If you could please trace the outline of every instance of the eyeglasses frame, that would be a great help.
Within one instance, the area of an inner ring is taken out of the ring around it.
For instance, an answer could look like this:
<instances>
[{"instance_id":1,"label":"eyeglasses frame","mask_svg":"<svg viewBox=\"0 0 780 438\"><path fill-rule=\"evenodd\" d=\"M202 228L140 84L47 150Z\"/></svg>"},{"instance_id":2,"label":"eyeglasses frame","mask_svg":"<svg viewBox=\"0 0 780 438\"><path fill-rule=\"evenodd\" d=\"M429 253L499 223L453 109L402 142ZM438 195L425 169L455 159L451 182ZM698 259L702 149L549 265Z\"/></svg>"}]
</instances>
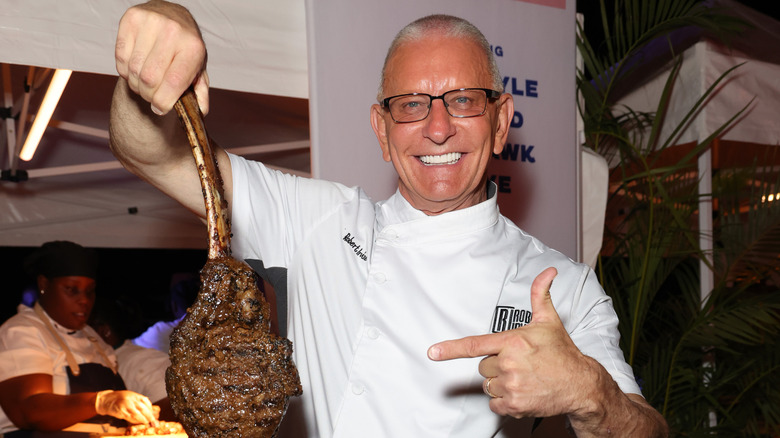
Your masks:
<instances>
[{"instance_id":1,"label":"eyeglasses frame","mask_svg":"<svg viewBox=\"0 0 780 438\"><path fill-rule=\"evenodd\" d=\"M441 99L447 112L451 117L460 118L466 118L477 117L485 114L487 107L487 102L498 99L502 93L493 89L483 88L462 88L458 89L449 90L438 96L434 96L427 93L408 93L392 96L385 98L381 101L381 106L387 109L395 123L414 123L424 120L430 115L430 111L433 105L433 101L437 99ZM487 101L486 104L481 113L472 115L454 115L450 113L447 105L443 98L447 94L457 91L467 91L469 90L480 90L485 92ZM430 104L426 116L419 120L405 121L399 121L394 118L390 110L389 105L390 100L405 96L428 96L430 100Z\"/></svg>"}]
</instances>

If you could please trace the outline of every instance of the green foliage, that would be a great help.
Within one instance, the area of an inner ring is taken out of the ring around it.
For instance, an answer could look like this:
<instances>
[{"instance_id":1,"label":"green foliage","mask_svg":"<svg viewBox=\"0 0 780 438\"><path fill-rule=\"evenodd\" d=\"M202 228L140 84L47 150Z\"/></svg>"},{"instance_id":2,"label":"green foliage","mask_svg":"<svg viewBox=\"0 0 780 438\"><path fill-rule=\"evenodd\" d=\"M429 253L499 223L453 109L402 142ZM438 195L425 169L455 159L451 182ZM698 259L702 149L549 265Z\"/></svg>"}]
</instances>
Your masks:
<instances>
[{"instance_id":1,"label":"green foliage","mask_svg":"<svg viewBox=\"0 0 780 438\"><path fill-rule=\"evenodd\" d=\"M662 139L660 133L682 57L674 58L668 80L654 113L643 113L614 105L615 90L625 86L634 69L632 63L648 42L681 27L695 25L723 39L740 28L741 22L693 0L614 0L611 10L600 0L606 41L596 51L581 31L577 43L583 57L583 70L578 73L578 87L581 94L580 111L585 123L586 144L616 163L611 180L615 185L610 194L604 245L606 254L597 266L604 288L612 298L620 320L621 344L628 360L640 380L645 398L665 416L675 436L767 437L780 435L780 351L777 338L780 331L780 292L777 287L780 269L780 202L767 202L770 193L780 193L780 181L771 169L756 165L748 169L720 169L714 174L713 193L699 193L696 160L748 107L735 111L734 117L704 140L687 148L672 165L660 159L675 146L677 134L707 103L714 90L734 69L724 72L697 101L674 132ZM701 199L712 200L717 212L713 238L716 247L709 253L701 250L697 216ZM715 286L702 297L700 269L714 271Z\"/></svg>"}]
</instances>

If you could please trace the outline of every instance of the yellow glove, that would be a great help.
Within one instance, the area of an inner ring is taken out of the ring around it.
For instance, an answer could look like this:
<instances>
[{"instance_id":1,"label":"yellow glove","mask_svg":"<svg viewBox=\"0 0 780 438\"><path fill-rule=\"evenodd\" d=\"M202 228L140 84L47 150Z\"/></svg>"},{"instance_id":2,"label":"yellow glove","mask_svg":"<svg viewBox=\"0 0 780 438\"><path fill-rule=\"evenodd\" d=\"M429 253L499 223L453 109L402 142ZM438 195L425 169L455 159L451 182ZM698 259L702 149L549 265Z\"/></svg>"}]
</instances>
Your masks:
<instances>
[{"instance_id":1,"label":"yellow glove","mask_svg":"<svg viewBox=\"0 0 780 438\"><path fill-rule=\"evenodd\" d=\"M151 402L147 397L132 391L122 390L117 391L109 390L97 392L95 407L98 415L108 415L125 420L131 424L150 424L155 425L157 421Z\"/></svg>"}]
</instances>

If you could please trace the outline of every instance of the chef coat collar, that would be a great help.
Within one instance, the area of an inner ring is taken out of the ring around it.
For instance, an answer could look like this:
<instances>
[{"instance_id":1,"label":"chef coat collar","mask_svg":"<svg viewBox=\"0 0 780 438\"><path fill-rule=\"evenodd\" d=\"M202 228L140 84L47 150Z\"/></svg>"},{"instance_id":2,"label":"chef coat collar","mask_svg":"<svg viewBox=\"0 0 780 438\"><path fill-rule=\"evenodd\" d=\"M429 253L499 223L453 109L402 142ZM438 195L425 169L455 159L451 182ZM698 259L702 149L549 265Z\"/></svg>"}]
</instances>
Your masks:
<instances>
[{"instance_id":1,"label":"chef coat collar","mask_svg":"<svg viewBox=\"0 0 780 438\"><path fill-rule=\"evenodd\" d=\"M376 212L376 230L379 234L386 233L397 234L400 230L406 236L414 235L416 241L433 239L471 232L491 226L498 220L499 214L497 203L497 189L495 183L488 181L487 188L488 199L474 206L433 216L429 216L421 211L416 209L402 196L398 190L388 199L377 203Z\"/></svg>"}]
</instances>

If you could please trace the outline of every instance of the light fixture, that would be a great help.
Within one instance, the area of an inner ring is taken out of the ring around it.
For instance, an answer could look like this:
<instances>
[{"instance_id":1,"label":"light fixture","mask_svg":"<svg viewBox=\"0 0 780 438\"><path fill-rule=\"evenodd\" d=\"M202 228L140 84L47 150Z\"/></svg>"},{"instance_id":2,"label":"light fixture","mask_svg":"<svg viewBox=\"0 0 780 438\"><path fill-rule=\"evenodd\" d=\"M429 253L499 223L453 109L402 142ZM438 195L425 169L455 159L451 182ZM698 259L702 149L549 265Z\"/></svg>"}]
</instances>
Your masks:
<instances>
[{"instance_id":1,"label":"light fixture","mask_svg":"<svg viewBox=\"0 0 780 438\"><path fill-rule=\"evenodd\" d=\"M23 161L30 161L34 154L45 130L55 109L73 70L57 69L53 75L48 89L40 106L19 156Z\"/></svg>"}]
</instances>

